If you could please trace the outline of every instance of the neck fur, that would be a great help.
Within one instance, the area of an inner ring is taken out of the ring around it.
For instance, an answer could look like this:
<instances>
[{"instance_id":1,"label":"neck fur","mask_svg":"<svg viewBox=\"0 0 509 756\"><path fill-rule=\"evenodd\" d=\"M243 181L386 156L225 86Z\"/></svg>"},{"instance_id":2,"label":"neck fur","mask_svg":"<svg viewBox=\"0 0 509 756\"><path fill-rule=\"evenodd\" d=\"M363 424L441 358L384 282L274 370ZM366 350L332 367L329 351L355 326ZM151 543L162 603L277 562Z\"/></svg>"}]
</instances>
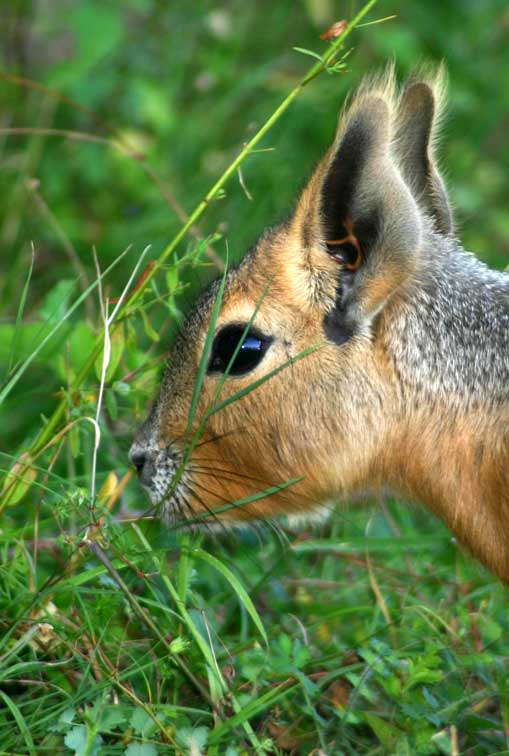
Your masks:
<instances>
[{"instance_id":1,"label":"neck fur","mask_svg":"<svg viewBox=\"0 0 509 756\"><path fill-rule=\"evenodd\" d=\"M451 413L450 408L436 407L433 412L421 412L420 416L402 424L393 443L387 446L385 463L386 477L391 487L414 500L424 503L443 520L458 539L483 563L503 580L509 584L509 412L507 408L488 414L481 409L466 413Z\"/></svg>"}]
</instances>

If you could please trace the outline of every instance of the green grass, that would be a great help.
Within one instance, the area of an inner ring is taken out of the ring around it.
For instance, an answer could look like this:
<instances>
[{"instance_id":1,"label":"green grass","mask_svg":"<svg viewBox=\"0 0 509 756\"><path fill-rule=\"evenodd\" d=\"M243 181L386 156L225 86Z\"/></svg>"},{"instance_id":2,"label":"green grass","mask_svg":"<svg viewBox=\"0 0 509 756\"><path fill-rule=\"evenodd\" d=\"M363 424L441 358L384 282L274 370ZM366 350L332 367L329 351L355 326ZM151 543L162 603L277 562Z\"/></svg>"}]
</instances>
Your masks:
<instances>
[{"instance_id":1,"label":"green grass","mask_svg":"<svg viewBox=\"0 0 509 756\"><path fill-rule=\"evenodd\" d=\"M447 530L426 511L391 502L337 509L328 522L296 533L282 523L206 538L166 530L156 519L126 463L133 429L146 413L160 376L161 359L202 282L219 273L229 249L237 257L265 223L277 219L332 133L340 98L372 67L394 52L402 73L423 56L447 59L452 81L455 125L443 146L465 240L494 264L505 266L507 259L504 159L500 154L500 97L508 71L499 69L504 25L508 21L504 3L472 4L460 32L453 23L459 11L455 3L378 3L369 21L398 12L398 20L357 31L349 41L357 47L348 59L349 74L315 76L322 64L291 50L293 46L320 52L319 31L350 11L350 3L319 21L320 3L171 7L149 0L128 3L125 10L89 0L70 8L64 27L41 10L12 6L6 27L32 42L29 53L14 52L3 37L5 121L0 127L3 175L10 188L1 198L0 250L6 275L0 279L0 754L509 754L507 591L457 547ZM112 351L103 363L104 317L97 296L119 298L133 273L140 286L127 294L108 330ZM35 133L6 135L1 129L24 127L70 132L71 139ZM191 211L195 226L175 217L175 199ZM237 178L235 157L242 155L242 178L254 200L250 202ZM91 250L94 244L103 274L99 287ZM40 81L46 91L12 76ZM178 29L179 46L166 38Z\"/></svg>"}]
</instances>

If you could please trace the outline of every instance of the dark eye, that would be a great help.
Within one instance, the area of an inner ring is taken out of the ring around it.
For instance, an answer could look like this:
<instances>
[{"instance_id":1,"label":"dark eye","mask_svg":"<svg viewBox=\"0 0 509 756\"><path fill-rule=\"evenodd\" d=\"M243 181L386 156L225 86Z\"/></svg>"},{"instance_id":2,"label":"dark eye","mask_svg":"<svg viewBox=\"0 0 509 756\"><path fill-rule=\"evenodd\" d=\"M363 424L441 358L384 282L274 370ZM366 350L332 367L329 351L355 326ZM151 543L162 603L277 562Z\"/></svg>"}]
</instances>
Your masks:
<instances>
[{"instance_id":1,"label":"dark eye","mask_svg":"<svg viewBox=\"0 0 509 756\"><path fill-rule=\"evenodd\" d=\"M328 242L327 245L329 252L337 259L342 262L346 269L352 271L356 271L362 263L362 254L359 246L349 241L343 241L339 244L332 242Z\"/></svg>"},{"instance_id":2,"label":"dark eye","mask_svg":"<svg viewBox=\"0 0 509 756\"><path fill-rule=\"evenodd\" d=\"M208 372L225 372L240 342L242 342L229 371L229 375L241 375L249 372L257 366L264 356L273 339L254 329L249 330L243 341L242 340L246 325L228 325L220 330L214 339L208 368Z\"/></svg>"}]
</instances>

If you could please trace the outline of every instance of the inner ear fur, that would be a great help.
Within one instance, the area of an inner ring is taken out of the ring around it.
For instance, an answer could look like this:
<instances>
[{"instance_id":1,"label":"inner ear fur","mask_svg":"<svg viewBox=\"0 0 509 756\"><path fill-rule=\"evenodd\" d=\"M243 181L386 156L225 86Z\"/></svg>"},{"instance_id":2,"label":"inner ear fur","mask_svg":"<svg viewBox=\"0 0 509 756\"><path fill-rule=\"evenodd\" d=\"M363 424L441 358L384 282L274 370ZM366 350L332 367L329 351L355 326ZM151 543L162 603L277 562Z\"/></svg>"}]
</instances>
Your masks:
<instances>
[{"instance_id":1,"label":"inner ear fur","mask_svg":"<svg viewBox=\"0 0 509 756\"><path fill-rule=\"evenodd\" d=\"M421 221L418 207L399 170L393 151L395 101L391 79L382 86L365 85L341 118L333 145L321 162L299 201L293 224L299 228L305 261L312 276L323 267L324 256L335 261L336 297L329 317L337 319L339 338L344 340L361 324L370 323L414 270L420 247Z\"/></svg>"},{"instance_id":2,"label":"inner ear fur","mask_svg":"<svg viewBox=\"0 0 509 756\"><path fill-rule=\"evenodd\" d=\"M450 234L453 229L453 219L444 184L437 168L434 154L438 128L443 108L445 85L444 71L441 67L436 75L423 80L416 74L409 79L404 88L397 107L394 147L399 167L406 182L421 208L434 220L436 229L441 233Z\"/></svg>"}]
</instances>

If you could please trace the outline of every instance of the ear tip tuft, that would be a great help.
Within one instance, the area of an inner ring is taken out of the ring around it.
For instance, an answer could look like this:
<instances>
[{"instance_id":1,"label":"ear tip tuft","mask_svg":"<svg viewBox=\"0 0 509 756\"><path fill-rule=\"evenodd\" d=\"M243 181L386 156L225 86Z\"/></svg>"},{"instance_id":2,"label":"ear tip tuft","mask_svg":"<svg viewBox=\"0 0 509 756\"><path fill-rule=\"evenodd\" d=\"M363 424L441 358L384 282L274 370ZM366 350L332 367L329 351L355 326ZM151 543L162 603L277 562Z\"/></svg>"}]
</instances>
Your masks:
<instances>
[{"instance_id":1,"label":"ear tip tuft","mask_svg":"<svg viewBox=\"0 0 509 756\"><path fill-rule=\"evenodd\" d=\"M417 94L423 97L433 97L433 89L431 85L426 81L421 80L417 81L410 80L405 86L403 92L403 97L412 94Z\"/></svg>"},{"instance_id":2,"label":"ear tip tuft","mask_svg":"<svg viewBox=\"0 0 509 756\"><path fill-rule=\"evenodd\" d=\"M366 96L363 100L361 105L363 113L366 113L367 117L385 119L390 117L391 111L390 107L386 100L378 93L374 93Z\"/></svg>"},{"instance_id":3,"label":"ear tip tuft","mask_svg":"<svg viewBox=\"0 0 509 756\"><path fill-rule=\"evenodd\" d=\"M363 84L347 107L344 111L338 125L336 140L336 145L341 142L347 133L353 130L361 130L370 134L370 143L379 147L390 144L393 105L390 99L383 90L377 87L372 87L368 84Z\"/></svg>"},{"instance_id":4,"label":"ear tip tuft","mask_svg":"<svg viewBox=\"0 0 509 756\"><path fill-rule=\"evenodd\" d=\"M406 121L410 114L419 114L420 118L431 123L435 113L435 97L432 87L425 81L411 81L406 82L398 104L397 116L399 121Z\"/></svg>"},{"instance_id":5,"label":"ear tip tuft","mask_svg":"<svg viewBox=\"0 0 509 756\"><path fill-rule=\"evenodd\" d=\"M394 154L405 181L427 214L433 217L440 232L449 233L452 225L446 192L436 166L435 149L444 104L446 79L444 65L436 67L421 67L413 71L402 88L396 114L395 135L393 143Z\"/></svg>"},{"instance_id":6,"label":"ear tip tuft","mask_svg":"<svg viewBox=\"0 0 509 756\"><path fill-rule=\"evenodd\" d=\"M413 70L407 80L403 91L402 98L404 98L406 92L418 86L420 92L424 94L425 90L433 98L435 105L435 110L440 113L443 109L446 97L447 83L447 69L443 60L437 65L423 65Z\"/></svg>"},{"instance_id":7,"label":"ear tip tuft","mask_svg":"<svg viewBox=\"0 0 509 756\"><path fill-rule=\"evenodd\" d=\"M363 78L352 97L347 99L344 105L341 119L340 120L340 126L361 111L371 107L378 108L381 115L390 114L395 108L397 100L395 69L394 63L390 62L383 70L371 74ZM377 104L371 105L376 102Z\"/></svg>"}]
</instances>

